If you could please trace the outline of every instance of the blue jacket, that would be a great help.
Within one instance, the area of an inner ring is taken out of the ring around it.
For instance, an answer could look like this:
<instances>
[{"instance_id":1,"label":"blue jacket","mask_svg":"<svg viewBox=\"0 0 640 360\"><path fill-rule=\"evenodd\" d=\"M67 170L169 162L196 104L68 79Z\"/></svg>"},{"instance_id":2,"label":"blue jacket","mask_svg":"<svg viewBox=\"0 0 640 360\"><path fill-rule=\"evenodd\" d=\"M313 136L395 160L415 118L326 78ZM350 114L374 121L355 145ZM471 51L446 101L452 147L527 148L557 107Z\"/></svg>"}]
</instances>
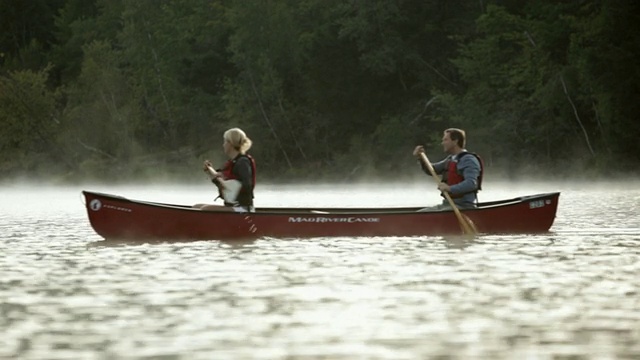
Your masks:
<instances>
[{"instance_id":1,"label":"blue jacket","mask_svg":"<svg viewBox=\"0 0 640 360\"><path fill-rule=\"evenodd\" d=\"M455 204L462 207L474 207L477 202L478 179L481 170L481 166L476 156L463 156L457 165L457 172L463 176L464 180L460 183L451 186L451 194L464 194L462 197L453 199ZM432 164L434 169L437 174L442 174L446 172L450 161L458 162L457 155L450 155L443 160ZM427 169L423 165L423 170L430 175ZM448 204L448 200L444 199L442 204Z\"/></svg>"}]
</instances>

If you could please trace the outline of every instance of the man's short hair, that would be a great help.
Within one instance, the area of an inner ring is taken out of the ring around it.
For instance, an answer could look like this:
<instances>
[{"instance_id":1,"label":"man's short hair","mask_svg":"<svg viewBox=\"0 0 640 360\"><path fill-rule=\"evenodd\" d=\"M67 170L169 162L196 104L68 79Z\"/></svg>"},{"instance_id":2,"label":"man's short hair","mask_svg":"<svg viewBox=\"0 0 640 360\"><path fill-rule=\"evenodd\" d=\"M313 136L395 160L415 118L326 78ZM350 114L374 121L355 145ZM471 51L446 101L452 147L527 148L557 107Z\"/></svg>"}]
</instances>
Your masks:
<instances>
[{"instance_id":1,"label":"man's short hair","mask_svg":"<svg viewBox=\"0 0 640 360\"><path fill-rule=\"evenodd\" d=\"M466 136L465 131L457 128L450 128L445 130L445 133L448 133L451 140L456 141L459 147L461 148L465 148L466 140Z\"/></svg>"}]
</instances>

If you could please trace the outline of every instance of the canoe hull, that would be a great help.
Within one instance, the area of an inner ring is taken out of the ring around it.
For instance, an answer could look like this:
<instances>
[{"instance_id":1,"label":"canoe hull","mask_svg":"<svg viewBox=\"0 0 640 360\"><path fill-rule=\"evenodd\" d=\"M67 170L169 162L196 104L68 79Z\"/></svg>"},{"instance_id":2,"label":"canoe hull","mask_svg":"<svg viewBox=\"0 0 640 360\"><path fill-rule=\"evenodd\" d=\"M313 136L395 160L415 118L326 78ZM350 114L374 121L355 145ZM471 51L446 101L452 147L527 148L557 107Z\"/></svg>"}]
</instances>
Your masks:
<instances>
[{"instance_id":1,"label":"canoe hull","mask_svg":"<svg viewBox=\"0 0 640 360\"><path fill-rule=\"evenodd\" d=\"M113 195L84 191L86 208L91 225L98 234L108 240L126 239L132 240L238 240L265 237L285 238L383 236L436 236L462 233L453 211L418 212L419 208L368 208L356 209L322 208L318 209L302 208L258 208L255 213L243 213L204 211L186 206L137 201ZM490 234L507 233L536 233L547 232L554 222L560 193L549 193L481 204L478 209L464 210L463 214L473 221L480 233Z\"/></svg>"}]
</instances>

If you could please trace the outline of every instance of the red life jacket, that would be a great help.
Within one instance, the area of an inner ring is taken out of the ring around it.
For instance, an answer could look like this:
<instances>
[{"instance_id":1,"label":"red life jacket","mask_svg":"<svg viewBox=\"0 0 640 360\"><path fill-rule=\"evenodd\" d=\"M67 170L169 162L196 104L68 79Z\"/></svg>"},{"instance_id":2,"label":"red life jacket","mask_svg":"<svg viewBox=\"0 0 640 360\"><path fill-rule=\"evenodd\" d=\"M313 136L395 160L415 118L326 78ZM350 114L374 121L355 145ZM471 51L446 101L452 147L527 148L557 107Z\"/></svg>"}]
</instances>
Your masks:
<instances>
[{"instance_id":1,"label":"red life jacket","mask_svg":"<svg viewBox=\"0 0 640 360\"><path fill-rule=\"evenodd\" d=\"M483 161L480 156L474 153L468 152L462 152L457 155L456 161L450 160L448 164L447 170L443 180L445 182L450 186L452 186L462 182L464 178L457 170L457 166L460 161L465 155L470 154L476 157L480 164L480 172L478 178L477 191L483 189L481 188L484 170L484 166ZM455 198L460 197L465 194L451 194L451 196Z\"/></svg>"},{"instance_id":2,"label":"red life jacket","mask_svg":"<svg viewBox=\"0 0 640 360\"><path fill-rule=\"evenodd\" d=\"M220 172L222 173L225 180L237 179L233 172L233 168L237 160L241 157L247 157L250 161L252 172L252 191L255 187L256 183L256 166L255 159L249 154L244 155L240 155L233 159L227 160L224 165Z\"/></svg>"}]
</instances>

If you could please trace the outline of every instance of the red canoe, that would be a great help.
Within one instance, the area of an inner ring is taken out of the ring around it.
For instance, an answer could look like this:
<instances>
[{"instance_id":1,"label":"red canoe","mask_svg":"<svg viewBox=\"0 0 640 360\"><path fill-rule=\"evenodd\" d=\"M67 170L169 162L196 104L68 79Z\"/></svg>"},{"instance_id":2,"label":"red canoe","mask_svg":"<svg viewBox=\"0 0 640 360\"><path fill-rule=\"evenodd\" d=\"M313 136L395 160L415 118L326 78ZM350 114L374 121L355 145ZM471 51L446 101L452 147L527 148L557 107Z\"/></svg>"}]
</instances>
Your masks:
<instances>
[{"instance_id":1,"label":"red canoe","mask_svg":"<svg viewBox=\"0 0 640 360\"><path fill-rule=\"evenodd\" d=\"M207 211L184 206L132 200L123 197L87 191L83 191L87 211L92 228L104 238L110 240L238 240L262 237L291 238L311 237L356 236L431 236L461 234L461 228L453 211L418 212L419 208L257 208L255 213L240 213ZM472 220L479 232L485 234L511 234L548 232L555 218L560 192L554 192L479 204L477 209L466 210L462 213Z\"/></svg>"}]
</instances>

